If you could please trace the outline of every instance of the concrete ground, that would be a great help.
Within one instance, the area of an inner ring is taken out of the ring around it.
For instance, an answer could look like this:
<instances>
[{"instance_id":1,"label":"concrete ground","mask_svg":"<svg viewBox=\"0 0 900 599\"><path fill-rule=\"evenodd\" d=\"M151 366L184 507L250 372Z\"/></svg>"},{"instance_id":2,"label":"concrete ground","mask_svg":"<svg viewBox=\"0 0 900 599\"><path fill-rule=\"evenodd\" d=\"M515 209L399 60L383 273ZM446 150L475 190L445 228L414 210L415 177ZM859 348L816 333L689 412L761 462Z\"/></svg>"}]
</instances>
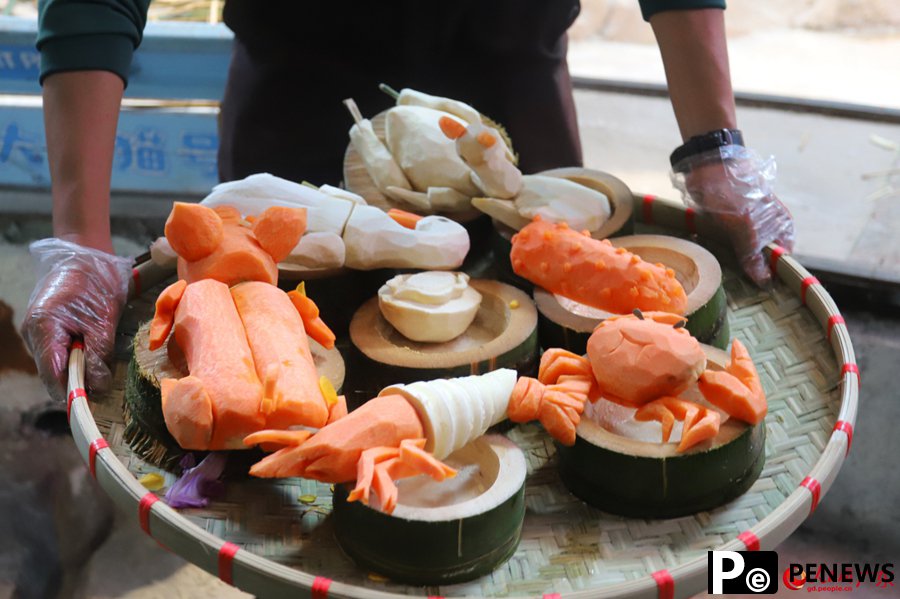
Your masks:
<instances>
[{"instance_id":1,"label":"concrete ground","mask_svg":"<svg viewBox=\"0 0 900 599\"><path fill-rule=\"evenodd\" d=\"M763 157L773 156L778 169L773 188L793 213L797 235L795 254L802 258L840 263L842 268L881 279L900 281L900 246L892 234L900 228L900 125L765 109L739 107L737 117L750 145ZM634 191L680 200L668 177L668 154L680 142L671 109L667 99L581 90L576 96L586 166L616 174Z\"/></svg>"},{"instance_id":2,"label":"concrete ground","mask_svg":"<svg viewBox=\"0 0 900 599\"><path fill-rule=\"evenodd\" d=\"M732 79L735 91L895 108L900 108L900 78L888 74L900 72L900 4L893 0L807 0L786 3L780 0L728 0L725 18ZM665 83L661 59L650 27L642 20L637 2L630 0L583 0L581 14L570 30L569 68L578 76L648 83Z\"/></svg>"}]
</instances>

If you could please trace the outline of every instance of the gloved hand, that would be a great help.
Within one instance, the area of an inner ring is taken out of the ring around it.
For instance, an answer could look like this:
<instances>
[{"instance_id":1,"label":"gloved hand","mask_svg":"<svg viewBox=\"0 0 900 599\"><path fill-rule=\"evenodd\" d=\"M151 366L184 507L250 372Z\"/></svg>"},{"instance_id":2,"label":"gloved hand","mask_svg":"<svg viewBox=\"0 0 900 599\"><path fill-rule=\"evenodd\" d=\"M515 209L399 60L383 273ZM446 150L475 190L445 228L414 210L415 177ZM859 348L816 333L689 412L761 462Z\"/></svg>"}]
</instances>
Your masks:
<instances>
[{"instance_id":1,"label":"gloved hand","mask_svg":"<svg viewBox=\"0 0 900 599\"><path fill-rule=\"evenodd\" d=\"M35 262L37 282L29 301L22 329L23 337L36 361L40 377L54 399L65 401L66 393L68 351L74 338L83 338L85 347L86 385L95 392L107 388L112 376L106 362L112 355L117 324L126 300L132 260L56 238L48 238L31 243L30 250Z\"/></svg>"},{"instance_id":2,"label":"gloved hand","mask_svg":"<svg viewBox=\"0 0 900 599\"><path fill-rule=\"evenodd\" d=\"M741 146L728 145L720 148L686 158L673 166L672 182L681 192L685 202L708 214L724 228L743 270L758 286L765 287L771 283L771 272L761 250L773 241L790 252L793 248L795 237L793 221L789 211L770 188L775 176L775 159L763 160L753 151Z\"/></svg>"}]
</instances>

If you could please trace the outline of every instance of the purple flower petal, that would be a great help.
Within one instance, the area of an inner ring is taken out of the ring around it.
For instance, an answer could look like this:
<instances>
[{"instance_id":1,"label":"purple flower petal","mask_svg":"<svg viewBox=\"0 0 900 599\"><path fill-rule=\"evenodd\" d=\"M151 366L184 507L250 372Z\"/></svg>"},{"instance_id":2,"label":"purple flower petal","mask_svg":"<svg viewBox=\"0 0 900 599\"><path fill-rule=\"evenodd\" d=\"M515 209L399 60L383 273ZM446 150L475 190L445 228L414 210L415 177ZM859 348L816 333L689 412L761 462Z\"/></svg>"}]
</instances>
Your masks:
<instances>
[{"instance_id":1,"label":"purple flower petal","mask_svg":"<svg viewBox=\"0 0 900 599\"><path fill-rule=\"evenodd\" d=\"M209 491L224 490L224 484L219 487L209 484L217 481L222 474L227 460L227 454L223 452L211 452L195 467L186 469L181 476L166 493L165 500L172 508L199 507L206 507L211 497Z\"/></svg>"},{"instance_id":2,"label":"purple flower petal","mask_svg":"<svg viewBox=\"0 0 900 599\"><path fill-rule=\"evenodd\" d=\"M190 469L196 466L196 459L194 453L190 452L185 453L179 462L179 466L181 467L183 471Z\"/></svg>"}]
</instances>

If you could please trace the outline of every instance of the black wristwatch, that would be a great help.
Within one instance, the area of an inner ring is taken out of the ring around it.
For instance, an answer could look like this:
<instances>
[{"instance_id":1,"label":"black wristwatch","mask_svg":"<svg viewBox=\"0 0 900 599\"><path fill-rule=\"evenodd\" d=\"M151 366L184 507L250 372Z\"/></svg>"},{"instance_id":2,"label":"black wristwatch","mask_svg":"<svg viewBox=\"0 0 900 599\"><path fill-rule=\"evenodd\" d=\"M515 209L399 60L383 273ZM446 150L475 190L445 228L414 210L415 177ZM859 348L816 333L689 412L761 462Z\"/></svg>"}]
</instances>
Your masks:
<instances>
[{"instance_id":1,"label":"black wristwatch","mask_svg":"<svg viewBox=\"0 0 900 599\"><path fill-rule=\"evenodd\" d=\"M704 134L691 137L683 144L675 149L670 156L670 163L673 168L683 160L692 156L728 145L735 145L744 146L743 136L741 131L736 129L719 129Z\"/></svg>"}]
</instances>

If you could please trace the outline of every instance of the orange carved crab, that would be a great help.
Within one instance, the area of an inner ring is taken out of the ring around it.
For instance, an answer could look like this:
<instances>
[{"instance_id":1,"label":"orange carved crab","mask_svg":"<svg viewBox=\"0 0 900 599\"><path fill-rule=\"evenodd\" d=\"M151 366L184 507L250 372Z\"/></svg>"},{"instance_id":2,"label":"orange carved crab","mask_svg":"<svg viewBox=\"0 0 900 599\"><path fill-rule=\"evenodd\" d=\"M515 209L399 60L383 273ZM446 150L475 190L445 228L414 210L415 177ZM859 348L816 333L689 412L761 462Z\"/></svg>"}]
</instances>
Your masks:
<instances>
[{"instance_id":1,"label":"orange carved crab","mask_svg":"<svg viewBox=\"0 0 900 599\"><path fill-rule=\"evenodd\" d=\"M696 384L706 400L732 417L752 425L763 421L767 410L766 400L752 360L743 344L737 338L733 341L730 362L724 371L707 370L705 355L698 341L684 328L685 320L676 314L635 310L634 314L608 317L595 330L587 343L587 358L561 349L550 349L542 355L538 379L524 377L519 380L514 395L519 406L548 405L539 401L561 383L590 384L589 399L593 402L603 399L637 410L633 418L639 421L659 421L662 426L662 442L668 442L675 420L684 422L679 452L717 436L721 418L720 413L705 406L680 398L679 394ZM560 430L553 435L569 446L575 442L575 431L581 410L557 397L554 402L569 418L559 420ZM523 414L526 419L533 409Z\"/></svg>"}]
</instances>

